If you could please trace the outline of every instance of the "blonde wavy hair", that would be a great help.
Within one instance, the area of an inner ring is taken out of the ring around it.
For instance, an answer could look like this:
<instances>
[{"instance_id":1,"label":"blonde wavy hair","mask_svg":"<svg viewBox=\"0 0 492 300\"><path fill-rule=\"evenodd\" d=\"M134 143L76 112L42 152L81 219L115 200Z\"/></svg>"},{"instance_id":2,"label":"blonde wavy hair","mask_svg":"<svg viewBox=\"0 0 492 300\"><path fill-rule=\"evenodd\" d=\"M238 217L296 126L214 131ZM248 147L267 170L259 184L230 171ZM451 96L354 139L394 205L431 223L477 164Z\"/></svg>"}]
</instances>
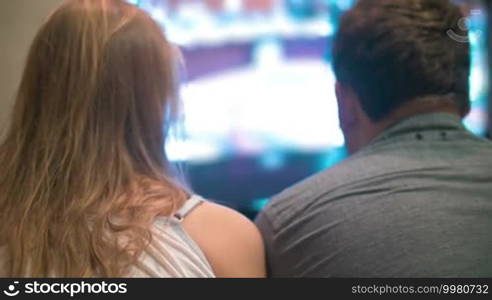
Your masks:
<instances>
[{"instance_id":1,"label":"blonde wavy hair","mask_svg":"<svg viewBox=\"0 0 492 300\"><path fill-rule=\"evenodd\" d=\"M165 37L161 28L143 11L121 0L68 0L55 10L39 31L32 45L17 96L11 125L4 141L0 146L0 247L5 250L6 267L3 272L12 277L124 277L151 240L151 224L157 215L169 216L189 196L184 188L174 180L164 147L168 129L178 111L176 60L177 54Z\"/></svg>"}]
</instances>

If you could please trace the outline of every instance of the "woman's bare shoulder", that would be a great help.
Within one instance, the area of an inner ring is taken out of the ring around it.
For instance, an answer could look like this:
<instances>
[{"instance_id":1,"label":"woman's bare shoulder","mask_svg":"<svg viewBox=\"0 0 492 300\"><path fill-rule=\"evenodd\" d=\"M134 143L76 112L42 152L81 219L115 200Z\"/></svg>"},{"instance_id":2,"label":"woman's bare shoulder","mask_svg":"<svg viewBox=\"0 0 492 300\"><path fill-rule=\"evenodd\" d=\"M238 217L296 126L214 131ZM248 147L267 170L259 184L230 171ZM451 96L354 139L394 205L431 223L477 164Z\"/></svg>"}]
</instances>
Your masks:
<instances>
[{"instance_id":1,"label":"woman's bare shoulder","mask_svg":"<svg viewBox=\"0 0 492 300\"><path fill-rule=\"evenodd\" d=\"M187 232L194 240L202 250L210 263L217 277L265 277L265 259L263 242L259 232L255 225L248 219L239 213L227 207L206 201L190 213L183 222L183 226Z\"/></svg>"}]
</instances>

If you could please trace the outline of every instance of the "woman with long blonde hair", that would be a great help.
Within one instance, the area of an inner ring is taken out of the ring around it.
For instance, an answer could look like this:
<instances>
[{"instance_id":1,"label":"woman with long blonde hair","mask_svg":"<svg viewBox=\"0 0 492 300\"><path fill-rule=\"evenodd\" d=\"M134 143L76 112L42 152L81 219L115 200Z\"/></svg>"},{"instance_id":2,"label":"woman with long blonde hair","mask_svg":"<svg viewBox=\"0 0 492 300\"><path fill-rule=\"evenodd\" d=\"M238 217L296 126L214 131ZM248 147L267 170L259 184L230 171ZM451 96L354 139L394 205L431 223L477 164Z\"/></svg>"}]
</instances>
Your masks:
<instances>
[{"instance_id":1,"label":"woman with long blonde hair","mask_svg":"<svg viewBox=\"0 0 492 300\"><path fill-rule=\"evenodd\" d=\"M160 27L143 11L121 0L67 0L52 14L39 31L32 45L19 89L8 134L0 147L0 276L18 277L256 277L264 275L263 244L254 225L236 212L211 203L191 194L171 176L171 169L164 150L167 133L178 112L177 81L177 52L166 39Z\"/></svg>"}]
</instances>

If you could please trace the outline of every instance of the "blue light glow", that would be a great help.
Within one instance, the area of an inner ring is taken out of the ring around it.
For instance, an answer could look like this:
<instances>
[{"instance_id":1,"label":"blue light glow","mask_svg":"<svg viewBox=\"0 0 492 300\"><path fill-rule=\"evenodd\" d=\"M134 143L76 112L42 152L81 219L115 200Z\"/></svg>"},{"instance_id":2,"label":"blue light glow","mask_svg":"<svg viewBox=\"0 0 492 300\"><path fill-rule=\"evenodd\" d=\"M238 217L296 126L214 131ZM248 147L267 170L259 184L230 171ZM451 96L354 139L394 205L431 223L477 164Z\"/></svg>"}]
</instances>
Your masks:
<instances>
[{"instance_id":1,"label":"blue light glow","mask_svg":"<svg viewBox=\"0 0 492 300\"><path fill-rule=\"evenodd\" d=\"M315 57L288 57L285 41L298 41L302 51L309 51L311 46L301 42L323 39L327 42L336 29L338 16L353 4L355 0L321 0L316 7L313 1L278 1L270 10L263 12L248 12L242 0L226 0L222 9L212 10L207 1L184 1L172 8L169 1L134 0L164 27L168 38L183 49L193 52L197 49L218 49L222 46L244 44L251 48L251 61L247 64L230 66L219 71L194 78L182 87L185 120L184 127L186 139L182 141L172 139L166 147L170 159L180 161L215 161L231 155L259 155L266 168L277 168L283 160L270 154L291 151L307 153L322 152L343 147L345 138L340 130L334 89L335 79L324 53ZM470 97L474 108L464 123L474 132L480 134L484 132L486 114L484 106L488 85L488 76L485 66L483 15L474 15L470 20L472 51L472 67L470 79ZM328 155L319 165L330 166L338 159ZM212 59L220 62L222 58L218 55Z\"/></svg>"},{"instance_id":2,"label":"blue light glow","mask_svg":"<svg viewBox=\"0 0 492 300\"><path fill-rule=\"evenodd\" d=\"M258 212L263 210L265 206L269 203L270 199L268 198L263 198L261 199L257 199L252 201L252 208L253 210Z\"/></svg>"}]
</instances>

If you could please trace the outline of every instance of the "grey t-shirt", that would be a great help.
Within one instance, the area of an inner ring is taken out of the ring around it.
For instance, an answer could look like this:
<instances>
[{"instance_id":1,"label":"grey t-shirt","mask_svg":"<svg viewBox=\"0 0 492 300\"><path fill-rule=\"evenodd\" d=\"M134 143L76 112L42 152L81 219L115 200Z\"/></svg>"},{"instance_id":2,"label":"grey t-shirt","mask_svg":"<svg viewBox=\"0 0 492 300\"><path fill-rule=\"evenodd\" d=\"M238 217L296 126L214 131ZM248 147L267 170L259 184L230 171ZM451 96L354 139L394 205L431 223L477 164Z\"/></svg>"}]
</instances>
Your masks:
<instances>
[{"instance_id":1,"label":"grey t-shirt","mask_svg":"<svg viewBox=\"0 0 492 300\"><path fill-rule=\"evenodd\" d=\"M338 165L310 178L274 197L256 221L266 243L269 274L274 277L492 277L492 143L474 136L463 127L458 117L447 114L418 115L402 122L383 133L372 144Z\"/></svg>"}]
</instances>

